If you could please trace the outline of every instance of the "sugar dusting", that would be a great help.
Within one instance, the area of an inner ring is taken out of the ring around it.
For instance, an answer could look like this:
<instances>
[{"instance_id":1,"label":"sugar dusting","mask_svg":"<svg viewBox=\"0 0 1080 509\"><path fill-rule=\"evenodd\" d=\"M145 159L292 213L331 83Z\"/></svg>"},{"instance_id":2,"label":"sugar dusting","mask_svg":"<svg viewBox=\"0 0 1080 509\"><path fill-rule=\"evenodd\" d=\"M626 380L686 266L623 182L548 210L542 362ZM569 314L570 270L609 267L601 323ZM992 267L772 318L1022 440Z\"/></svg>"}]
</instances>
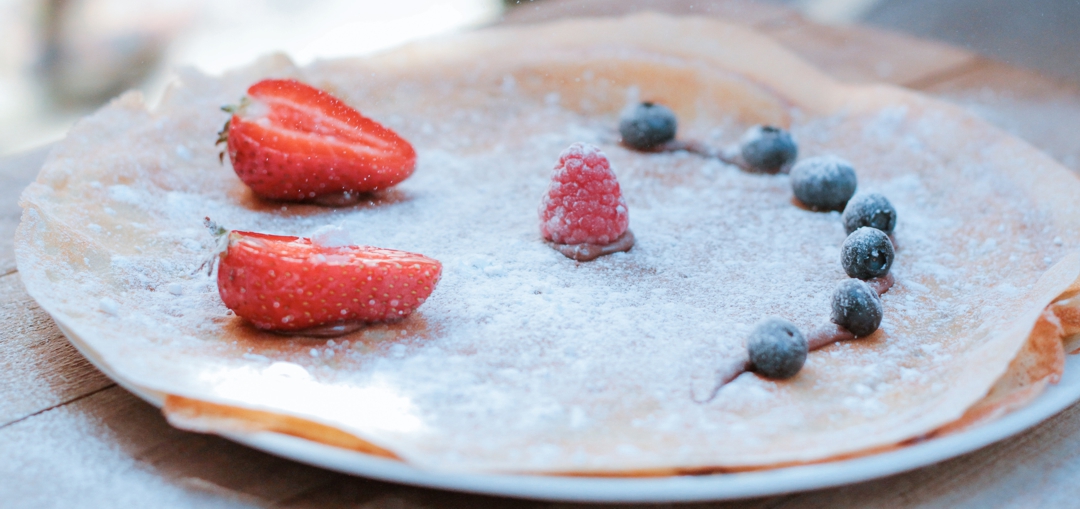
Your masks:
<instances>
[{"instance_id":1,"label":"sugar dusting","mask_svg":"<svg viewBox=\"0 0 1080 509\"><path fill-rule=\"evenodd\" d=\"M313 241L312 243L326 247L342 247L352 245L356 245L349 230L338 224L322 226L305 236Z\"/></svg>"},{"instance_id":2,"label":"sugar dusting","mask_svg":"<svg viewBox=\"0 0 1080 509\"><path fill-rule=\"evenodd\" d=\"M838 261L845 236L839 213L814 213L793 205L787 175L759 175L685 153L640 154L610 143L615 113L587 114L559 93L527 94L513 77L478 83L384 82L330 68L310 70L313 82L326 82L346 98L368 98L361 110L397 130L418 148L417 174L388 193L341 210L255 201L206 142L219 120L214 106L242 90L244 78L235 76L220 82L189 74L158 116L140 115L114 105L78 127L50 163L57 175L89 172L99 185L38 195L92 243L83 260L44 263L37 273L98 299L90 305L56 296L88 332L124 331L125 340L93 343L120 371L148 385L177 383L183 391L323 418L390 446L412 460L430 467L503 470L588 469L715 464L717 457L747 463L785 456L776 450L825 450L858 425L888 431L892 423L918 419L919 403L945 395L948 360L981 341L1002 324L1002 311L1018 305L1039 274L1073 247L1076 231L1055 231L1029 199L995 174L980 173L978 157L951 159L927 148L929 138L948 136L957 124L895 108L853 122L845 117L806 119L792 129L804 156L840 154L857 168L860 191L882 192L898 210L894 288L884 297L885 317L878 335L812 352L801 374L785 383L742 374L705 406L694 402L692 392L710 384L718 369L744 356L744 337L763 316L782 316L806 331L828 320L830 292L845 276ZM291 339L250 332L224 310L212 280L192 272L213 241L199 225L205 215L232 229L309 236L326 245L353 242L422 253L444 263L444 280L415 315L401 324L379 325L336 340ZM540 238L536 208L560 151L578 140L602 146L621 185L638 242L632 250L579 264L552 250ZM131 130L120 151L81 142L112 122ZM690 124L691 136L734 141L746 126ZM91 169L75 160L87 153L111 154ZM981 206L979 221L971 221L972 200L999 197ZM483 99L484 108L468 107L471 92ZM289 386L306 390L291 398ZM375 419L364 408L382 409Z\"/></svg>"},{"instance_id":3,"label":"sugar dusting","mask_svg":"<svg viewBox=\"0 0 1080 509\"><path fill-rule=\"evenodd\" d=\"M164 453L158 448L165 444L165 453L171 452L167 442L177 441L176 433L166 429L155 429L153 425L162 426L143 403L120 389L116 388L89 396L91 401L108 410L95 412L83 401L47 410L30 421L15 422L6 427L0 443L5 459L0 470L5 480L0 491L7 507L134 507L177 508L185 507L226 508L259 507L249 500L244 500L219 488L208 493L197 474L174 467L157 467L153 459ZM132 433L124 427L131 418L139 419L140 430L149 427L153 432ZM41 479L49 479L52 484L46 489L42 488ZM189 447L198 441L183 442Z\"/></svg>"}]
</instances>

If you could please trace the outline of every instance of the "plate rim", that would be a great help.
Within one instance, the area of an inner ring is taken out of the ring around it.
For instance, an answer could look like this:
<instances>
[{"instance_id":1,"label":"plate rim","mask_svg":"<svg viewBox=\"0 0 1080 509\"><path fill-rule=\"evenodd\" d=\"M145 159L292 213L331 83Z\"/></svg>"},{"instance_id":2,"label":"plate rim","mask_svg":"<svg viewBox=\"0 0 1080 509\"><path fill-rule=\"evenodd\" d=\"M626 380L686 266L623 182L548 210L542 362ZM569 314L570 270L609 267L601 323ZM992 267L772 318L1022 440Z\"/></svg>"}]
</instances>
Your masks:
<instances>
[{"instance_id":1,"label":"plate rim","mask_svg":"<svg viewBox=\"0 0 1080 509\"><path fill-rule=\"evenodd\" d=\"M1048 385L1034 401L993 421L953 434L928 440L890 451L838 461L744 472L656 477L588 477L523 474L464 473L422 469L401 461L377 457L275 432L236 433L213 433L236 443L283 458L341 473L400 484L484 495L559 502L650 502L654 503L720 501L779 495L840 486L878 479L932 465L973 452L1031 429L1080 401L1080 355L1066 355L1065 368L1059 382ZM53 319L66 339L92 364L124 389L158 408L164 406L164 395L139 386L120 376L63 324Z\"/></svg>"}]
</instances>

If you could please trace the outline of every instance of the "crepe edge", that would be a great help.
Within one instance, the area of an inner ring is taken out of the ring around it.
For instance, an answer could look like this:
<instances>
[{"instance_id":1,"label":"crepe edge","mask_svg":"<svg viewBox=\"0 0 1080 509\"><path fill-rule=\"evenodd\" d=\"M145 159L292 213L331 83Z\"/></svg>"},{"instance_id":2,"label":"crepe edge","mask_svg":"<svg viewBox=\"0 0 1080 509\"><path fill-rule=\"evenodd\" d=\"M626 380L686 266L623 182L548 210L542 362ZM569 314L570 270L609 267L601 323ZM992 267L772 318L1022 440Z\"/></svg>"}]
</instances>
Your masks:
<instances>
[{"instance_id":1,"label":"crepe edge","mask_svg":"<svg viewBox=\"0 0 1080 509\"><path fill-rule=\"evenodd\" d=\"M335 447L373 456L401 461L401 457L389 450L333 426L295 416L210 402L176 395L167 394L161 411L173 427L194 432L220 434L238 434L275 433L292 436Z\"/></svg>"},{"instance_id":2,"label":"crepe edge","mask_svg":"<svg viewBox=\"0 0 1080 509\"><path fill-rule=\"evenodd\" d=\"M561 477L626 477L641 478L683 475L706 475L758 471L835 462L875 455L900 449L912 444L960 433L991 422L1034 401L1049 384L1057 383L1064 370L1065 339L1080 334L1080 254L1075 253L1044 274L1044 278L1055 279L1055 268L1073 273L1073 280L1038 316L1020 351L992 387L957 419L924 434L893 443L807 461L793 461L747 466L716 466L670 467L618 470L558 471L517 471L504 473ZM326 432L327 425L291 416L169 395L162 410L172 425L190 431L215 434L272 432L303 438L324 444L409 463L407 459L337 428L331 434Z\"/></svg>"},{"instance_id":3,"label":"crepe edge","mask_svg":"<svg viewBox=\"0 0 1080 509\"><path fill-rule=\"evenodd\" d=\"M1026 341L1020 344L1022 352L1014 358L997 384L958 420L927 435L954 433L991 420L1034 399L1048 383L1060 376L1064 353L1048 346L1054 343L1046 338L1056 338L1059 345L1066 336L1080 332L1080 299L1065 298L1069 292L1080 293L1080 279L1076 279L1062 295L1043 310ZM177 395L167 395L163 411L170 422L179 428L211 433L262 432L276 432L378 456L402 460L396 454L334 427L335 432L326 431L327 426L310 420L271 412L209 402ZM883 452L904 446L906 441L817 460L745 467L711 467L669 468L606 472L602 471L574 472L521 472L547 475L592 476L660 476L758 470L834 461ZM843 85L829 78L782 48L778 53L804 67L812 74L821 79L814 86L826 84L835 88L834 93L818 95L814 105L827 113L843 106L844 101L836 102L840 95L868 88ZM769 50L780 47L770 39L747 28L711 20L682 17L697 25L725 25L744 36L766 42ZM32 192L28 189L19 202L24 208L24 221L20 223L16 247L25 247L19 242L25 223L25 216L33 206ZM139 106L145 108L139 95L127 93L112 102L123 107ZM538 29L552 29L560 25L580 26L593 20L571 20L534 26ZM649 14L629 17L636 21L673 17ZM492 29L481 33L503 31L508 35L522 28ZM886 87L913 98L922 96L893 87ZM1005 380L1010 375L1016 379ZM33 295L28 285L26 290Z\"/></svg>"}]
</instances>

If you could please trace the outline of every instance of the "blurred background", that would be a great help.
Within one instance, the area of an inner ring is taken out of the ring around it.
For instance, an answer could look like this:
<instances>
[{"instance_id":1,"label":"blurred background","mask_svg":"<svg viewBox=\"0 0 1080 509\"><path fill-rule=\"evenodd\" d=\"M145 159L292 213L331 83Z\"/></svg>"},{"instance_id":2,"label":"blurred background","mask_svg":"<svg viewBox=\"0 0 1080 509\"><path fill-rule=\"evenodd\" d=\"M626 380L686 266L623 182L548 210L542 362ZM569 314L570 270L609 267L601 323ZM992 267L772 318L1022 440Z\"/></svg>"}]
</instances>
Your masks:
<instances>
[{"instance_id":1,"label":"blurred background","mask_svg":"<svg viewBox=\"0 0 1080 509\"><path fill-rule=\"evenodd\" d=\"M25 150L59 138L74 121L128 88L142 89L152 100L161 92L172 68L189 64L212 74L243 64L269 51L283 51L302 64L316 59L370 53L419 38L511 20L520 9L542 11L548 5L565 9L568 3L587 13L591 0L393 0L0 0L0 156ZM812 20L826 24L871 24L925 38L937 39L1080 85L1080 0L744 0L753 3L772 3L795 9Z\"/></svg>"}]
</instances>

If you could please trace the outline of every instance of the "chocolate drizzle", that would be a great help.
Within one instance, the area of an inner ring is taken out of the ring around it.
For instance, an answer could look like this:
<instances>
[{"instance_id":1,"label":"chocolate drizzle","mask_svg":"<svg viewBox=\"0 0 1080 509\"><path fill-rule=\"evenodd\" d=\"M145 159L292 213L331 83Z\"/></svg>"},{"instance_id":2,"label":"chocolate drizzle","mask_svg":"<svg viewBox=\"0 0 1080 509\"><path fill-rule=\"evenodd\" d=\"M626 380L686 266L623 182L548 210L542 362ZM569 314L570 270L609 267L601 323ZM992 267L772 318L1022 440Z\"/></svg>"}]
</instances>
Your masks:
<instances>
[{"instance_id":1,"label":"chocolate drizzle","mask_svg":"<svg viewBox=\"0 0 1080 509\"><path fill-rule=\"evenodd\" d=\"M563 244L552 242L547 242L551 247L565 256L579 262L590 261L602 256L618 252L622 252L629 251L633 246L635 242L635 238L632 232L628 229L611 243L602 245L585 243L579 244Z\"/></svg>"},{"instance_id":2,"label":"chocolate drizzle","mask_svg":"<svg viewBox=\"0 0 1080 509\"><path fill-rule=\"evenodd\" d=\"M871 287L871 288L877 292L879 296L884 294L895 284L895 280L891 273L884 276L864 281Z\"/></svg>"},{"instance_id":3,"label":"chocolate drizzle","mask_svg":"<svg viewBox=\"0 0 1080 509\"><path fill-rule=\"evenodd\" d=\"M812 351L839 341L843 341L856 339L855 335L842 326L831 322L827 324L817 327L807 335L808 350Z\"/></svg>"},{"instance_id":4,"label":"chocolate drizzle","mask_svg":"<svg viewBox=\"0 0 1080 509\"><path fill-rule=\"evenodd\" d=\"M304 329L292 331L268 331L279 335L288 336L296 336L318 338L332 338L342 336L359 330L367 325L365 322L357 321L344 321L316 326Z\"/></svg>"},{"instance_id":5,"label":"chocolate drizzle","mask_svg":"<svg viewBox=\"0 0 1080 509\"><path fill-rule=\"evenodd\" d=\"M817 327L807 335L808 350L813 351L840 341L844 341L856 339L855 335L842 326L831 323ZM753 369L748 354L744 352L740 357L733 362L720 368L717 372L717 382L708 398L700 400L691 395L691 399L697 403L703 404L713 400L722 388L743 373ZM881 296L895 284L895 279L890 273L885 276L864 281Z\"/></svg>"},{"instance_id":6,"label":"chocolate drizzle","mask_svg":"<svg viewBox=\"0 0 1080 509\"><path fill-rule=\"evenodd\" d=\"M718 149L707 145L701 142L693 140L672 140L661 145L651 150L647 150L642 152L660 153L679 152L686 152L706 158L714 158L726 164L734 165L747 172L754 173L763 173L751 166L742 158L737 146L733 146L726 149ZM631 147L626 147L632 150L642 151L642 150Z\"/></svg>"},{"instance_id":7,"label":"chocolate drizzle","mask_svg":"<svg viewBox=\"0 0 1080 509\"><path fill-rule=\"evenodd\" d=\"M343 191L338 193L323 194L312 199L311 202L321 206L330 207L345 207L354 205L360 202L365 196L360 193L347 191Z\"/></svg>"}]
</instances>

